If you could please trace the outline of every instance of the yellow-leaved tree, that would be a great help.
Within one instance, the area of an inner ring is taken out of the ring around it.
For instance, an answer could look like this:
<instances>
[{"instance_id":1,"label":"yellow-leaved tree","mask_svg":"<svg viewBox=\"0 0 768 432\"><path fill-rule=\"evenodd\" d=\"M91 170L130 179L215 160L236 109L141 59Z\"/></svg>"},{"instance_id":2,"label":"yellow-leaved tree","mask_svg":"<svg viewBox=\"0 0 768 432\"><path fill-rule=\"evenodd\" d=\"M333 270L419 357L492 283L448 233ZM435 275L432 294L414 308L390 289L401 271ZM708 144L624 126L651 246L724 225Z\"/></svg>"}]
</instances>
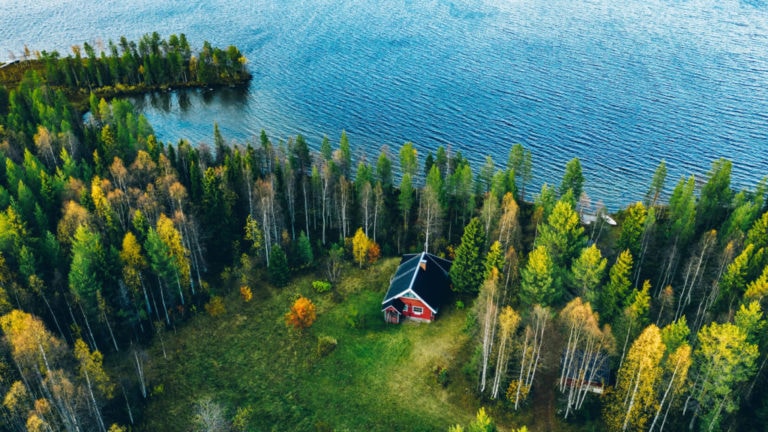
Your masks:
<instances>
[{"instance_id":1,"label":"yellow-leaved tree","mask_svg":"<svg viewBox=\"0 0 768 432\"><path fill-rule=\"evenodd\" d=\"M656 388L662 377L663 371L661 363L666 348L662 341L661 332L657 326L650 324L640 335L632 345L618 373L616 385L605 406L604 415L606 423L611 430L622 431L630 430L637 431L647 430L648 423L655 413L658 404Z\"/></svg>"},{"instance_id":2,"label":"yellow-leaved tree","mask_svg":"<svg viewBox=\"0 0 768 432\"><path fill-rule=\"evenodd\" d=\"M352 244L353 252L353 256L356 263L362 268L363 264L365 264L368 258L368 252L371 244L371 240L368 237L364 232L362 228L358 228L353 238Z\"/></svg>"}]
</instances>

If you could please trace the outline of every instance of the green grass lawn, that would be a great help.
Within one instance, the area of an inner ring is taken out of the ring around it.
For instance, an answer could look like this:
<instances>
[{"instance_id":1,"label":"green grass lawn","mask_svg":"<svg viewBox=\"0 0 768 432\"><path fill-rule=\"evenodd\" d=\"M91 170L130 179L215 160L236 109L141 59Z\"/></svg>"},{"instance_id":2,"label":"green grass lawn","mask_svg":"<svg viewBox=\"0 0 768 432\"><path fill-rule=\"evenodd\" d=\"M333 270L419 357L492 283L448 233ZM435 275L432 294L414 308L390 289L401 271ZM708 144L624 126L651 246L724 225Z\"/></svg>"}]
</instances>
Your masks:
<instances>
[{"instance_id":1,"label":"green grass lawn","mask_svg":"<svg viewBox=\"0 0 768 432\"><path fill-rule=\"evenodd\" d=\"M301 277L283 290L261 288L249 304L233 294L226 299L227 315L214 319L200 312L176 333L167 332L165 338L168 360L164 359L158 343L151 350L147 372L152 390L142 426L143 430L190 431L195 401L207 396L224 407L230 420L240 408L250 410L248 430L446 430L450 424L471 422L479 405L461 368L466 363L471 347L463 330L466 313L451 306L444 307L438 320L430 324L386 325L380 312L381 299L399 260L391 259L364 270L349 269L336 295L315 293L311 287L312 276ZM318 319L313 326L300 335L286 329L283 316L298 293L310 297L318 306ZM321 334L337 338L338 346L329 354L321 358L317 351L317 339ZM449 369L447 386L437 382L436 366ZM348 319L356 309L364 324L354 329Z\"/></svg>"}]
</instances>

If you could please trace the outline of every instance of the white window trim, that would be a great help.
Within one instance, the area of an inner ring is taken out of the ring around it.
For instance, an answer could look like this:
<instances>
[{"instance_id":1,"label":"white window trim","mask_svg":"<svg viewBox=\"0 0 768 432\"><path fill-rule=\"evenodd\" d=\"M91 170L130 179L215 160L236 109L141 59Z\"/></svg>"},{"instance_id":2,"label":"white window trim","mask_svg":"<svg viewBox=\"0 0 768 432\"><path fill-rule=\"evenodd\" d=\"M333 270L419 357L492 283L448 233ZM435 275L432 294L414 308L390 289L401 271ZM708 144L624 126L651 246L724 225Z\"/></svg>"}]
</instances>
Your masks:
<instances>
[{"instance_id":1,"label":"white window trim","mask_svg":"<svg viewBox=\"0 0 768 432\"><path fill-rule=\"evenodd\" d=\"M422 315L424 311L422 307L414 306L412 309L413 313L416 315Z\"/></svg>"},{"instance_id":2,"label":"white window trim","mask_svg":"<svg viewBox=\"0 0 768 432\"><path fill-rule=\"evenodd\" d=\"M408 304L404 304L403 311L403 312L407 312L408 310Z\"/></svg>"}]
</instances>

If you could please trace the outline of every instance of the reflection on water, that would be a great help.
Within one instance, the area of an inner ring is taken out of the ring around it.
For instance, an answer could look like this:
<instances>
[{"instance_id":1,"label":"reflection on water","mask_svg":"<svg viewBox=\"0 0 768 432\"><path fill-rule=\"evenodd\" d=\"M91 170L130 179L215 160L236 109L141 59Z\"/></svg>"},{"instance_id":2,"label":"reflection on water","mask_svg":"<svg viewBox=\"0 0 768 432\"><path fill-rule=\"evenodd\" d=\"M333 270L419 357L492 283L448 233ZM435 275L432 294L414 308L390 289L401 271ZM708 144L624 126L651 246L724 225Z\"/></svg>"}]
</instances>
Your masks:
<instances>
[{"instance_id":1,"label":"reflection on water","mask_svg":"<svg viewBox=\"0 0 768 432\"><path fill-rule=\"evenodd\" d=\"M156 110L168 114L179 114L183 116L193 110L209 110L213 108L230 107L235 110L245 108L248 103L248 89L224 87L215 89L211 88L201 89L177 89L169 91L159 91L129 98L139 111L149 112Z\"/></svg>"},{"instance_id":2,"label":"reflection on water","mask_svg":"<svg viewBox=\"0 0 768 432\"><path fill-rule=\"evenodd\" d=\"M170 91L161 91L130 98L139 111L143 112L151 124L160 126L159 138L169 142L175 142L183 138L195 144L199 144L212 140L213 123L217 122L223 134L229 139L244 141L249 138L250 133L243 133L242 112L248 109L249 101L248 89L223 87L215 89L178 89Z\"/></svg>"}]
</instances>

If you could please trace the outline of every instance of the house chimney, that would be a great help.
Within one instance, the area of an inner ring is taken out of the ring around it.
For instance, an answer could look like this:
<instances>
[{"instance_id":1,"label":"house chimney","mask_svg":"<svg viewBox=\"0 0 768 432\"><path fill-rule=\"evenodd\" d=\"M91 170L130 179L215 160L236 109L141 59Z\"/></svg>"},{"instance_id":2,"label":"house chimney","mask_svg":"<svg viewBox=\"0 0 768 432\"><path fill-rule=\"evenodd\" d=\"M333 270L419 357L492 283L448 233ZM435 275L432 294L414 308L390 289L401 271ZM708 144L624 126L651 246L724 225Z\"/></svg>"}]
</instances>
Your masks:
<instances>
[{"instance_id":1,"label":"house chimney","mask_svg":"<svg viewBox=\"0 0 768 432\"><path fill-rule=\"evenodd\" d=\"M420 268L424 271L426 271L427 260L421 260L420 263Z\"/></svg>"}]
</instances>

